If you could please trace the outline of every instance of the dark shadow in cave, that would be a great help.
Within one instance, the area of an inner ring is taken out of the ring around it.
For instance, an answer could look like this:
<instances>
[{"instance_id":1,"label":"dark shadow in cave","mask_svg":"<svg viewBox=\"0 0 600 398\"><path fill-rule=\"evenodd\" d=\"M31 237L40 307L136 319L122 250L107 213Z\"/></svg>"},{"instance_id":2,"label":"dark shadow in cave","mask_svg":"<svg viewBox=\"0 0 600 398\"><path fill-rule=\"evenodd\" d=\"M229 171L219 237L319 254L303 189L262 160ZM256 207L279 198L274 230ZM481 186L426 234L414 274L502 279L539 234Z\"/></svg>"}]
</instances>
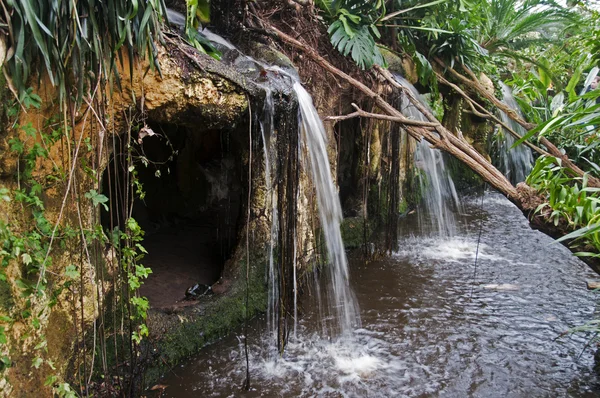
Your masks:
<instances>
[{"instance_id":1,"label":"dark shadow in cave","mask_svg":"<svg viewBox=\"0 0 600 398\"><path fill-rule=\"evenodd\" d=\"M148 253L141 262L152 269L152 273L140 289L140 294L148 298L152 308L165 309L194 303L181 301L185 296L186 289L197 283L211 285L219 279L226 261L231 255L236 243L240 217L244 179L242 156L246 146L239 138L245 136L241 132L217 130L204 130L170 124L161 124L149 122L149 126L155 134L142 137L134 137L134 163L145 192L144 199L135 198L132 215L145 232L143 245ZM112 225L124 225L123 211L115 211L123 206L124 178L127 168L124 164L125 154L117 149L103 177L103 190L110 198L113 218L106 211L101 215L104 229L110 229Z\"/></svg>"}]
</instances>

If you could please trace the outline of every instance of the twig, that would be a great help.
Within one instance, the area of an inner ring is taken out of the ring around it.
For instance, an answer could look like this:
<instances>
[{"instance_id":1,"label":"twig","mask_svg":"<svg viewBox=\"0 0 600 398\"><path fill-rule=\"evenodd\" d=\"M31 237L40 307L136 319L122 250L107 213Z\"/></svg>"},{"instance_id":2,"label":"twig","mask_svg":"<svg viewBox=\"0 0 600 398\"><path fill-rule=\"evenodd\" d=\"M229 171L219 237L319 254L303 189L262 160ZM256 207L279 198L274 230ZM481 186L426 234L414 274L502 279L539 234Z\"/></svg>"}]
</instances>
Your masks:
<instances>
[{"instance_id":1,"label":"twig","mask_svg":"<svg viewBox=\"0 0 600 398\"><path fill-rule=\"evenodd\" d=\"M351 104L357 111L347 115L337 116L331 116L324 118L325 121L329 121L344 120L357 117L363 117L396 122L408 126L417 126L427 128L435 128L439 126L439 123L425 122L409 119L408 118L367 112L363 110L354 103Z\"/></svg>"}]
</instances>

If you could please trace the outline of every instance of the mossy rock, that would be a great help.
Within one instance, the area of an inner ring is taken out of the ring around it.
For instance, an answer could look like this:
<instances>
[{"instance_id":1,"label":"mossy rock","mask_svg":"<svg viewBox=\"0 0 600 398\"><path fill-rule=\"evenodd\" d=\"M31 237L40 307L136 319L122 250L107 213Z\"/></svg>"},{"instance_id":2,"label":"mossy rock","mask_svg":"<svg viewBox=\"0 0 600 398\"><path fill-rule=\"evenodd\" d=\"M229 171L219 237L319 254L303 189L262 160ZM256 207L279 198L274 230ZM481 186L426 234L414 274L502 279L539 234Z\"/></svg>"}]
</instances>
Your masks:
<instances>
[{"instance_id":1,"label":"mossy rock","mask_svg":"<svg viewBox=\"0 0 600 398\"><path fill-rule=\"evenodd\" d=\"M415 84L418 80L418 76L415 63L410 58L406 57L402 57L391 51L384 48L380 48L381 53L388 65L388 69L392 72L397 73L401 75L412 84Z\"/></svg>"},{"instance_id":2,"label":"mossy rock","mask_svg":"<svg viewBox=\"0 0 600 398\"><path fill-rule=\"evenodd\" d=\"M364 243L365 239L365 219L360 217L345 218L340 226L343 243L346 249L353 249L361 247ZM367 222L366 229L367 227L366 238L369 239L373 231L371 225Z\"/></svg>"}]
</instances>

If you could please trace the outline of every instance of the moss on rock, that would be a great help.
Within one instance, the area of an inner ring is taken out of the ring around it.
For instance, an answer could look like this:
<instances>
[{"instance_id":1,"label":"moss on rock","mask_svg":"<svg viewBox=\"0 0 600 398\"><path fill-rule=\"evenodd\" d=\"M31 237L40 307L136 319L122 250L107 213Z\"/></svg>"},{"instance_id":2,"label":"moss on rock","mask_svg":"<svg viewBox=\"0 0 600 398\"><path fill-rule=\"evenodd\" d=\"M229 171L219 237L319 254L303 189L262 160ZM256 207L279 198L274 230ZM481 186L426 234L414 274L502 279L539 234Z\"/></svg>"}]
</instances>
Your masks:
<instances>
[{"instance_id":1,"label":"moss on rock","mask_svg":"<svg viewBox=\"0 0 600 398\"><path fill-rule=\"evenodd\" d=\"M361 217L345 218L340 226L343 241L345 249L353 249L361 247L365 241L365 235L368 240L373 232L371 225L367 222Z\"/></svg>"}]
</instances>

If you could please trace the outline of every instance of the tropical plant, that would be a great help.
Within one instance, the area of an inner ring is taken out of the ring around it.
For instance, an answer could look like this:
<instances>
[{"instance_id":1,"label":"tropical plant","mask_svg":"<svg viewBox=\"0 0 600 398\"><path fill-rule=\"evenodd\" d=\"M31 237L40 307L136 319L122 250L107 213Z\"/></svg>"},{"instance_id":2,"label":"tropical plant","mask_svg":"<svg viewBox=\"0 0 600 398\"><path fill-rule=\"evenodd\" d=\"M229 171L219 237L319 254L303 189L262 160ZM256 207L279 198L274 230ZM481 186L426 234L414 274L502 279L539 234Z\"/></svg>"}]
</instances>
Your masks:
<instances>
[{"instance_id":1,"label":"tropical plant","mask_svg":"<svg viewBox=\"0 0 600 398\"><path fill-rule=\"evenodd\" d=\"M350 55L361 69L369 69L375 64L385 66L385 61L374 39L380 39L381 35L375 23L381 17L385 14L385 1L377 0L373 2L367 2L359 0L343 0L337 1L319 0L315 3L323 12L330 23L328 30L332 45L345 56Z\"/></svg>"},{"instance_id":2,"label":"tropical plant","mask_svg":"<svg viewBox=\"0 0 600 398\"><path fill-rule=\"evenodd\" d=\"M575 15L566 11L560 6L552 1L528 0L524 1L514 0L492 0L480 2L479 12L482 12L479 16L482 22L479 34L479 44L491 53L496 53L524 46L530 43L537 44L544 40L549 40L553 32L562 31L566 22L572 21ZM506 55L512 56L513 52Z\"/></svg>"},{"instance_id":3,"label":"tropical plant","mask_svg":"<svg viewBox=\"0 0 600 398\"><path fill-rule=\"evenodd\" d=\"M208 0L186 0L186 17L185 32L189 42L198 50L209 55L218 60L221 58L221 54L207 38L199 32L202 23L206 24L210 22L210 4Z\"/></svg>"},{"instance_id":4,"label":"tropical plant","mask_svg":"<svg viewBox=\"0 0 600 398\"><path fill-rule=\"evenodd\" d=\"M600 199L598 195L600 188L588 187L588 175L586 174L582 177L574 177L574 173L562 165L561 159L549 156L540 156L527 179L527 184L546 195L548 202L542 204L536 209L538 213L550 208L550 213L546 214L557 226L562 220L566 221L570 229L578 228L600 221ZM600 250L600 245L596 248Z\"/></svg>"}]
</instances>

